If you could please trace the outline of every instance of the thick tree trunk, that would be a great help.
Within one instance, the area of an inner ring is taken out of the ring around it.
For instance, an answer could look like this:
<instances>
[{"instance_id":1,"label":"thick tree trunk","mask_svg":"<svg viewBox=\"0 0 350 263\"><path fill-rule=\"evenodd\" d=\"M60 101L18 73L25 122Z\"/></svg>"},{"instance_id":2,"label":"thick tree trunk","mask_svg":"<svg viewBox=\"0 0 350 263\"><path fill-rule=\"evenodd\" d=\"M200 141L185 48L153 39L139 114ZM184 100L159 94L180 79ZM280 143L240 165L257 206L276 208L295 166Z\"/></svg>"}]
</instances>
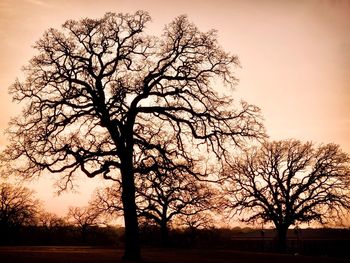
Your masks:
<instances>
[{"instance_id":1,"label":"thick tree trunk","mask_svg":"<svg viewBox=\"0 0 350 263\"><path fill-rule=\"evenodd\" d=\"M162 242L162 246L167 247L169 244L169 230L166 222L162 222L160 227Z\"/></svg>"},{"instance_id":2,"label":"thick tree trunk","mask_svg":"<svg viewBox=\"0 0 350 263\"><path fill-rule=\"evenodd\" d=\"M121 170L122 176L122 189L123 187L122 195L122 199L124 210L125 234L125 249L123 258L124 260L139 261L141 258L139 236L139 232L137 216L135 198L135 189L134 176L132 170L132 166L125 165Z\"/></svg>"},{"instance_id":3,"label":"thick tree trunk","mask_svg":"<svg viewBox=\"0 0 350 263\"><path fill-rule=\"evenodd\" d=\"M135 191L136 192L134 176L133 153L133 127L135 120L135 115L130 112L128 119L127 124L124 128L122 137L124 138L116 144L123 143L125 148L121 151L119 156L121 161L122 192L122 198L124 214L125 232L125 248L124 253L123 260L134 261L141 261L141 252L139 236L139 230L137 214L136 197ZM130 107L135 108L135 105Z\"/></svg>"},{"instance_id":4,"label":"thick tree trunk","mask_svg":"<svg viewBox=\"0 0 350 263\"><path fill-rule=\"evenodd\" d=\"M284 226L281 226L277 227L277 248L278 252L280 252L285 253L287 250L287 235L288 227Z\"/></svg>"},{"instance_id":5,"label":"thick tree trunk","mask_svg":"<svg viewBox=\"0 0 350 263\"><path fill-rule=\"evenodd\" d=\"M88 229L87 231L87 226L82 226L81 229L81 235L82 243L85 244L86 244L87 238L87 233Z\"/></svg>"}]
</instances>

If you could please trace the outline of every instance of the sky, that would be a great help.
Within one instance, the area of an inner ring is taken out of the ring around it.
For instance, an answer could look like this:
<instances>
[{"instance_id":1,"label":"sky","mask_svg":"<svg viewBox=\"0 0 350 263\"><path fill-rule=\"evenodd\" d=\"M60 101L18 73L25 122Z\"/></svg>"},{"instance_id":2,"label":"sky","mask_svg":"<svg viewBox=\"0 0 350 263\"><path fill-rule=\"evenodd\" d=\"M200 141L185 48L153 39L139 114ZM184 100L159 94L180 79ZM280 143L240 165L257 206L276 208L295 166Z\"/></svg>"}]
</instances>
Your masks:
<instances>
[{"instance_id":1,"label":"sky","mask_svg":"<svg viewBox=\"0 0 350 263\"><path fill-rule=\"evenodd\" d=\"M226 51L238 55L242 66L234 72L239 80L234 96L238 100L242 99L261 107L268 136L274 140L292 138L319 143L338 143L345 152L350 153L350 1L344 0L221 0L178 0L174 1L160 0L101 0L97 1L93 0L0 0L0 149L6 145L6 137L4 133L10 119L21 113L21 105L13 103L7 89L17 77L23 77L21 69L34 54L33 44L39 39L45 30L51 27L58 28L68 19L79 19L85 17L97 18L108 12L133 13L137 10L147 10L153 18L147 29L150 34L160 35L163 27L177 16L184 14L203 31L214 29L218 30L218 40ZM64 193L57 197L54 185L55 178L49 175L27 184L36 191L39 198L45 200L45 209L64 216L69 206L85 205L95 187L106 184L98 179L80 179L75 193Z\"/></svg>"}]
</instances>

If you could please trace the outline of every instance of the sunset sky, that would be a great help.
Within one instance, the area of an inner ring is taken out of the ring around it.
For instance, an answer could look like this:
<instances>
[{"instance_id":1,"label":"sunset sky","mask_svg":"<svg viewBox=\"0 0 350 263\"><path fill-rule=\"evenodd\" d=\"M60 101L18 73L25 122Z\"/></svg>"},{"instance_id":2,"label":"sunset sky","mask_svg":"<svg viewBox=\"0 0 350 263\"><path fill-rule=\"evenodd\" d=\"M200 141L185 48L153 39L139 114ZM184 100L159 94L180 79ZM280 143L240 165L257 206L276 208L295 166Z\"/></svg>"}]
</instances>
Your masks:
<instances>
[{"instance_id":1,"label":"sunset sky","mask_svg":"<svg viewBox=\"0 0 350 263\"><path fill-rule=\"evenodd\" d=\"M57 28L68 19L78 19L84 17L99 18L106 12L128 12L133 13L137 10L147 10L154 20L148 25L147 33L159 35L164 25L172 21L177 15L186 14L203 32L213 28L218 30L219 41L225 50L239 56L242 67L235 72L240 81L234 94L237 99L243 99L260 107L263 114L268 135L273 139L294 138L322 143L334 142L340 145L344 151L350 153L350 1L332 0L279 0L250 0L178 0L174 1L144 0L125 1L121 0L0 0L0 130L0 148L7 144L4 132L10 119L20 113L21 105L13 104L7 92L10 85L17 77L21 78L21 69L34 54L32 46L41 36L45 30L51 27ZM80 179L78 193L63 194L55 197L54 178L43 178L30 184L37 192L37 196L45 201L46 209L61 215L65 214L68 206L84 205L95 187L102 184L98 179Z\"/></svg>"}]
</instances>

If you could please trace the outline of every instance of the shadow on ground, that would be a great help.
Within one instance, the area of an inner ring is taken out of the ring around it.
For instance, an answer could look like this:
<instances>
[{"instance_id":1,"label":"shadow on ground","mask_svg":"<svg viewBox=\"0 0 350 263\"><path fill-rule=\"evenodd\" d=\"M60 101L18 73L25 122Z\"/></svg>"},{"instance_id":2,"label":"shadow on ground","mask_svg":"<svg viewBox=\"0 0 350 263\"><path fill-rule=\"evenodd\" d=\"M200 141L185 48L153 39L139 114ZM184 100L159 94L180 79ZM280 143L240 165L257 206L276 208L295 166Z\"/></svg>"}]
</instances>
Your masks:
<instances>
[{"instance_id":1,"label":"shadow on ground","mask_svg":"<svg viewBox=\"0 0 350 263\"><path fill-rule=\"evenodd\" d=\"M242 252L227 250L201 250L195 249L191 250L179 249L144 249L142 253L143 255L143 262L148 263L196 263L194 262L203 263L211 262L220 263L251 263L255 262L284 263L325 263L332 262L337 263L348 262L347 258L338 258L322 256L283 255L277 254ZM112 263L124 262L120 260L123 251L119 249L111 248L81 247L61 247L57 246L43 247L0 247L0 263L42 263L46 262L55 263L90 263L94 262L103 263Z\"/></svg>"}]
</instances>

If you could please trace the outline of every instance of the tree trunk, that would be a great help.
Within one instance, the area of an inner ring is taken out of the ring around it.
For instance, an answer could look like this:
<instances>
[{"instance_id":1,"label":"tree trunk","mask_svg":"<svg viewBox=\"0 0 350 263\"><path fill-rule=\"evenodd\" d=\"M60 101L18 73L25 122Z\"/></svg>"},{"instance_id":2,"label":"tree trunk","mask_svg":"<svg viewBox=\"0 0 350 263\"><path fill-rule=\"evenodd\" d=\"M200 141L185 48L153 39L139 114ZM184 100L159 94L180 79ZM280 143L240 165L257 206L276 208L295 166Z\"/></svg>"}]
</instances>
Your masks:
<instances>
[{"instance_id":1,"label":"tree trunk","mask_svg":"<svg viewBox=\"0 0 350 263\"><path fill-rule=\"evenodd\" d=\"M287 249L287 235L288 227L286 226L280 226L276 228L277 232L277 248L278 252L280 252L285 253Z\"/></svg>"},{"instance_id":2,"label":"tree trunk","mask_svg":"<svg viewBox=\"0 0 350 263\"><path fill-rule=\"evenodd\" d=\"M162 242L162 246L167 247L169 244L169 232L167 224L167 222L162 222L160 227Z\"/></svg>"},{"instance_id":3,"label":"tree trunk","mask_svg":"<svg viewBox=\"0 0 350 263\"><path fill-rule=\"evenodd\" d=\"M84 244L88 243L86 242L87 240L87 233L88 229L87 231L87 226L82 225L84 226L81 227L81 239L83 244Z\"/></svg>"},{"instance_id":4,"label":"tree trunk","mask_svg":"<svg viewBox=\"0 0 350 263\"><path fill-rule=\"evenodd\" d=\"M139 236L139 232L137 216L135 198L135 187L134 176L132 170L132 164L128 163L123 166L121 170L122 178L122 199L124 211L125 233L125 249L124 253L123 260L138 261L141 259L140 247Z\"/></svg>"}]
</instances>

